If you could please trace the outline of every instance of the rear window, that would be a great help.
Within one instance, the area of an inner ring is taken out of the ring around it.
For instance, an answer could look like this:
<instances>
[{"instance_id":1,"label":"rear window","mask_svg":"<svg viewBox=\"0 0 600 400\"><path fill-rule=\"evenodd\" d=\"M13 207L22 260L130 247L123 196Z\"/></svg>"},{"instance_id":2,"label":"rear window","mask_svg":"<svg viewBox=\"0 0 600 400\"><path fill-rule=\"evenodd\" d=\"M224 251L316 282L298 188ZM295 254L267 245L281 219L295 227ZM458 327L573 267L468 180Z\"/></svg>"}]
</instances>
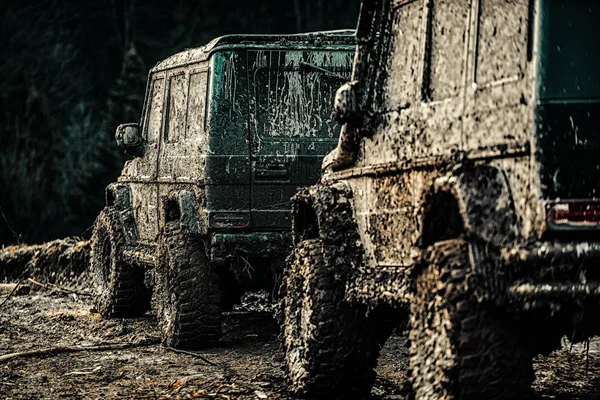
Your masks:
<instances>
[{"instance_id":1,"label":"rear window","mask_svg":"<svg viewBox=\"0 0 600 400\"><path fill-rule=\"evenodd\" d=\"M539 49L540 53L539 64L539 95L541 99L587 99L600 97L600 5L597 1L581 0L541 0L540 29Z\"/></svg>"},{"instance_id":2,"label":"rear window","mask_svg":"<svg viewBox=\"0 0 600 400\"><path fill-rule=\"evenodd\" d=\"M254 119L255 129L259 136L265 138L319 138L337 140L339 128L331 118L331 111L336 90L344 83L350 80L352 56L348 54L343 66L327 65L320 65L315 59L303 61L300 57L283 62L278 61L279 66L266 66L258 67L254 72L253 78L255 113Z\"/></svg>"}]
</instances>

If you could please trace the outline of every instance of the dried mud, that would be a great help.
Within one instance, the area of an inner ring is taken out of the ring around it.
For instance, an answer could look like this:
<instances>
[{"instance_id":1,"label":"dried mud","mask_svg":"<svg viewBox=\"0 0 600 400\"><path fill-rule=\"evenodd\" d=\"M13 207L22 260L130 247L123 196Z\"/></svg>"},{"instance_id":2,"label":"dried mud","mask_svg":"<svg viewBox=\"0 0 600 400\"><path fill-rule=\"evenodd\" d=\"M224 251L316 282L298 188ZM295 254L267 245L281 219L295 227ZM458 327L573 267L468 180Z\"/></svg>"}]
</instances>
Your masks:
<instances>
[{"instance_id":1,"label":"dried mud","mask_svg":"<svg viewBox=\"0 0 600 400\"><path fill-rule=\"evenodd\" d=\"M158 345L150 345L121 350L57 354L49 357L17 358L0 364L0 398L5 399L154 398L259 399L293 399L286 384L277 326L267 313L247 314L236 312L225 317L225 334L220 346L200 352L203 358L217 365L210 365L201 358L173 352ZM135 319L102 320L97 313L90 312L91 304L86 297L32 292L28 295L12 297L0 310L0 354L54 346L81 346L97 344L129 342L157 338L157 327L151 316ZM577 345L570 349L568 345L547 357L539 357L535 363L536 373L535 390L537 399L594 399L600 397L600 339L591 342L587 361L585 345ZM388 340L379 359L378 376L373 392L374 399L407 399L409 394L405 371L407 352L407 345L405 336L395 334Z\"/></svg>"}]
</instances>

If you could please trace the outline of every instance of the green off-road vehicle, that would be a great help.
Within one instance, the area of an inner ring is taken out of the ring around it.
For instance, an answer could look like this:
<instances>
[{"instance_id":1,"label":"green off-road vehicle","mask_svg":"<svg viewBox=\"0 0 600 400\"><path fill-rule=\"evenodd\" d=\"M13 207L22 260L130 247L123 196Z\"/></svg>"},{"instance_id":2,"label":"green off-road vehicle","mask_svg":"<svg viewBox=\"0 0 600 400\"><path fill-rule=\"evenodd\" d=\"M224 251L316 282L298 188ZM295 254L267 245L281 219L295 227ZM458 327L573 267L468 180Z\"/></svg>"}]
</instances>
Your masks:
<instances>
[{"instance_id":1,"label":"green off-road vehicle","mask_svg":"<svg viewBox=\"0 0 600 400\"><path fill-rule=\"evenodd\" d=\"M294 251L285 274L284 332L287 367L295 390L302 392L355 398L369 391L379 350L396 324L407 320L410 344L409 370L416 399L523 399L533 378L532 356L559 348L562 336L579 343L600 331L600 2L578 0L363 0L357 33L357 52L351 82L337 91L333 114L343 126L338 147L324 159L322 182L299 193L294 200L293 223Z\"/></svg>"},{"instance_id":2,"label":"green off-road vehicle","mask_svg":"<svg viewBox=\"0 0 600 400\"><path fill-rule=\"evenodd\" d=\"M106 188L106 207L97 219L93 234L91 263L97 292L97 309L105 317L122 317L142 314L150 308L151 293L165 344L172 346L190 348L212 345L219 337L222 303L229 303L248 283L254 288L273 286L283 267L283 260L291 248L291 198L298 188L318 182L321 161L338 140L339 126L330 118L331 106L337 88L349 80L355 49L354 30L287 35L233 35L221 37L204 46L179 53L159 63L150 71L141 123L120 125L116 133L117 144L135 157L126 163L118 180Z\"/></svg>"}]
</instances>

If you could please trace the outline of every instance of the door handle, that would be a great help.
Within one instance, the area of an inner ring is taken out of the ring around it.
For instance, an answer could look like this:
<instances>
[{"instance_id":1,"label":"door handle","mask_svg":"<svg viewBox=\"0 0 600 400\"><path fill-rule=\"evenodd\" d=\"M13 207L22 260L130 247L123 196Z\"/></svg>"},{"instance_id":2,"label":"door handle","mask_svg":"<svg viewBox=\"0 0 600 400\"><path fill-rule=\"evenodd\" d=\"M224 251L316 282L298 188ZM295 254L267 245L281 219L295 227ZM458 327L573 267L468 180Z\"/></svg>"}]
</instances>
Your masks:
<instances>
[{"instance_id":1,"label":"door handle","mask_svg":"<svg viewBox=\"0 0 600 400\"><path fill-rule=\"evenodd\" d=\"M289 164L285 163L274 163L270 164L261 164L256 166L255 171L255 176L256 180L287 180L289 173Z\"/></svg>"}]
</instances>

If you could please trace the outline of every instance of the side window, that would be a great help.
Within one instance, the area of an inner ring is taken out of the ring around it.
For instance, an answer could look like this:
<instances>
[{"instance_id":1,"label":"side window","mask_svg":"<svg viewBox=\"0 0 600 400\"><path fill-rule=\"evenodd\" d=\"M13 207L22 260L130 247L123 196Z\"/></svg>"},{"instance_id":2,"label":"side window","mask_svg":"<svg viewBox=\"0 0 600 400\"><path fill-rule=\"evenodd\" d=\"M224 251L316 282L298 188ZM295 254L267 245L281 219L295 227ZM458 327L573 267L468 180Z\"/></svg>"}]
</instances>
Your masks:
<instances>
[{"instance_id":1,"label":"side window","mask_svg":"<svg viewBox=\"0 0 600 400\"><path fill-rule=\"evenodd\" d=\"M159 137L161 129L163 110L164 78L153 80L151 91L150 106L147 127L147 139L148 143L155 143Z\"/></svg>"},{"instance_id":2,"label":"side window","mask_svg":"<svg viewBox=\"0 0 600 400\"><path fill-rule=\"evenodd\" d=\"M164 138L166 142L176 142L185 136L184 130L185 126L187 89L186 91L186 75L183 73L171 76L169 80L168 105L168 117L166 125L165 134Z\"/></svg>"},{"instance_id":3,"label":"side window","mask_svg":"<svg viewBox=\"0 0 600 400\"><path fill-rule=\"evenodd\" d=\"M204 132L205 124L206 103L207 93L207 72L199 72L190 74L189 85L189 98L187 124L187 130L186 137L193 137Z\"/></svg>"},{"instance_id":4,"label":"side window","mask_svg":"<svg viewBox=\"0 0 600 400\"><path fill-rule=\"evenodd\" d=\"M528 17L529 0L479 0L478 37L477 47L476 70L475 80L478 85L483 85L500 80L518 76L524 73L525 64L527 55Z\"/></svg>"},{"instance_id":5,"label":"side window","mask_svg":"<svg viewBox=\"0 0 600 400\"><path fill-rule=\"evenodd\" d=\"M458 96L462 85L465 61L464 59L469 11L471 0L431 0L430 16L428 20L427 31L428 35L427 40L426 59L424 73L423 101L436 101Z\"/></svg>"},{"instance_id":6,"label":"side window","mask_svg":"<svg viewBox=\"0 0 600 400\"><path fill-rule=\"evenodd\" d=\"M384 65L387 72L387 77L383 83L383 91L382 105L384 110L392 110L401 108L411 101L415 94L418 71L417 64L418 57L423 7L423 2L413 0L404 2L393 10L393 16L391 28L391 35L392 39L389 45L389 56Z\"/></svg>"}]
</instances>

